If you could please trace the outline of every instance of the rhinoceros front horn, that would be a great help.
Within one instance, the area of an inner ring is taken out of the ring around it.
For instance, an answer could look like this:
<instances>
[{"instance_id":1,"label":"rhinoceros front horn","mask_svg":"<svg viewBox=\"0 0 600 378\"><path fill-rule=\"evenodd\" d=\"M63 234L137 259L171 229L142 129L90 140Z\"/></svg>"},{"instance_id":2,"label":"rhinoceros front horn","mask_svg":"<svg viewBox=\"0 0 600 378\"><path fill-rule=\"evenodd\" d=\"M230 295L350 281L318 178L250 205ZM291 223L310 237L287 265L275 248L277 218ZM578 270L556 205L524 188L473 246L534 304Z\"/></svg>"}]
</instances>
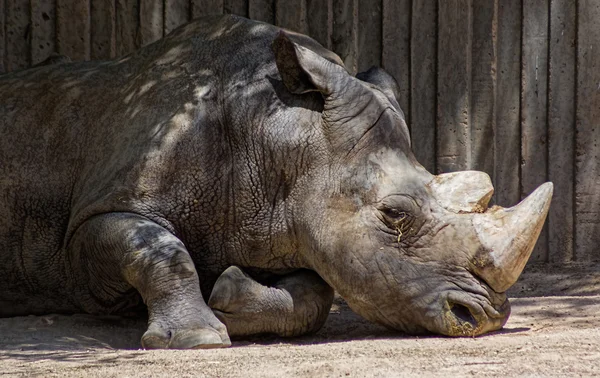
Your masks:
<instances>
[{"instance_id":1,"label":"rhinoceros front horn","mask_svg":"<svg viewBox=\"0 0 600 378\"><path fill-rule=\"evenodd\" d=\"M472 262L475 271L495 292L504 292L517 281L534 247L547 215L549 208L553 191L553 184L549 182L540 186L529 196L516 206L509 208L494 207L484 213L473 215L473 226L482 246L474 256Z\"/></svg>"}]
</instances>

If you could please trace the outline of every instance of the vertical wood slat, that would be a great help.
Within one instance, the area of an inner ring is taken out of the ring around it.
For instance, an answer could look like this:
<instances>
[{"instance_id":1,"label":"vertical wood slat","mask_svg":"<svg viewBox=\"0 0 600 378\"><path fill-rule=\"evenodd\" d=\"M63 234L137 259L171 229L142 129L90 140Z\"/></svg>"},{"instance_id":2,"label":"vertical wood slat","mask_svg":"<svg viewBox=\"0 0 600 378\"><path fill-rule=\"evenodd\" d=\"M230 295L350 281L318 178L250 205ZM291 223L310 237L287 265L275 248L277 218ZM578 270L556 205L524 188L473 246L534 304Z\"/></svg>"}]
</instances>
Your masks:
<instances>
[{"instance_id":1,"label":"vertical wood slat","mask_svg":"<svg viewBox=\"0 0 600 378\"><path fill-rule=\"evenodd\" d=\"M30 5L29 0L6 0L5 7L5 24L6 36L5 47L6 55L5 59L6 65L5 70L10 71L27 67L31 64L30 57Z\"/></svg>"},{"instance_id":2,"label":"vertical wood slat","mask_svg":"<svg viewBox=\"0 0 600 378\"><path fill-rule=\"evenodd\" d=\"M332 50L339 55L347 69L354 74L357 72L357 38L358 10L358 0L333 0L333 18L332 41Z\"/></svg>"},{"instance_id":3,"label":"vertical wood slat","mask_svg":"<svg viewBox=\"0 0 600 378\"><path fill-rule=\"evenodd\" d=\"M223 0L223 7L224 13L229 14L235 14L240 16L247 17L248 15L248 0Z\"/></svg>"},{"instance_id":4,"label":"vertical wood slat","mask_svg":"<svg viewBox=\"0 0 600 378\"><path fill-rule=\"evenodd\" d=\"M164 16L165 10L163 0L141 0L140 3L139 15L140 23L140 41L142 46L158 40L162 38L164 34L164 23L165 25ZM189 9L187 9L188 13L189 15Z\"/></svg>"},{"instance_id":5,"label":"vertical wood slat","mask_svg":"<svg viewBox=\"0 0 600 378\"><path fill-rule=\"evenodd\" d=\"M114 1L91 1L91 59L104 60L113 58L117 55L116 42L116 10Z\"/></svg>"},{"instance_id":6,"label":"vertical wood slat","mask_svg":"<svg viewBox=\"0 0 600 378\"><path fill-rule=\"evenodd\" d=\"M52 0L31 0L31 21L32 25L31 32L31 64L36 64L46 59L51 54L56 51L55 40L56 42L56 26L55 22L56 18L56 1Z\"/></svg>"},{"instance_id":7,"label":"vertical wood slat","mask_svg":"<svg viewBox=\"0 0 600 378\"><path fill-rule=\"evenodd\" d=\"M521 198L520 187L520 85L521 75L520 71L521 53L521 25L522 15L521 0L500 0L498 4L497 57L496 114L495 157L495 203L502 206L511 206L517 203Z\"/></svg>"},{"instance_id":8,"label":"vertical wood slat","mask_svg":"<svg viewBox=\"0 0 600 378\"><path fill-rule=\"evenodd\" d=\"M6 13L6 9L5 0L0 0L0 74L1 74L7 71L5 66L6 56L6 35L5 31L6 31L5 27L6 19L5 21Z\"/></svg>"},{"instance_id":9,"label":"vertical wood slat","mask_svg":"<svg viewBox=\"0 0 600 378\"><path fill-rule=\"evenodd\" d=\"M437 168L439 172L450 172L469 169L471 165L470 154L470 133L469 110L471 83L471 50L472 4L471 0L440 0L438 10L439 14L438 55L437 134Z\"/></svg>"},{"instance_id":10,"label":"vertical wood slat","mask_svg":"<svg viewBox=\"0 0 600 378\"><path fill-rule=\"evenodd\" d=\"M169 0L164 7L164 34L166 35L181 25L185 23L189 20L190 12L190 4L189 0Z\"/></svg>"},{"instance_id":11,"label":"vertical wood slat","mask_svg":"<svg viewBox=\"0 0 600 378\"><path fill-rule=\"evenodd\" d=\"M523 2L523 29L521 101L521 195L523 198L547 180L547 93L548 63L548 13L549 5L547 0L530 1ZM548 227L544 227L532 254L531 261L547 261Z\"/></svg>"},{"instance_id":12,"label":"vertical wood slat","mask_svg":"<svg viewBox=\"0 0 600 378\"><path fill-rule=\"evenodd\" d=\"M223 12L223 0L190 0L191 12L191 17L196 18L205 16L209 15L222 14Z\"/></svg>"},{"instance_id":13,"label":"vertical wood slat","mask_svg":"<svg viewBox=\"0 0 600 378\"><path fill-rule=\"evenodd\" d=\"M579 0L577 12L578 26L577 56L576 139L576 172L575 181L576 221L575 228L576 250L576 260L581 261L589 261L600 257L600 137L600 29L597 24L600 19L600 2L593 0Z\"/></svg>"},{"instance_id":14,"label":"vertical wood slat","mask_svg":"<svg viewBox=\"0 0 600 378\"><path fill-rule=\"evenodd\" d=\"M90 60L90 26L90 8L88 0L57 0L56 17L57 15L57 48L58 52L69 57L75 61Z\"/></svg>"},{"instance_id":15,"label":"vertical wood slat","mask_svg":"<svg viewBox=\"0 0 600 378\"><path fill-rule=\"evenodd\" d=\"M430 172L436 172L436 150L437 76L437 1L413 0L412 7L410 54L410 124L413 150L418 161ZM386 59L384 54L384 64Z\"/></svg>"},{"instance_id":16,"label":"vertical wood slat","mask_svg":"<svg viewBox=\"0 0 600 378\"><path fill-rule=\"evenodd\" d=\"M140 40L141 37L139 32L138 15L139 10L138 3L127 0L116 0L116 42L117 56L123 56L132 52L141 45Z\"/></svg>"},{"instance_id":17,"label":"vertical wood slat","mask_svg":"<svg viewBox=\"0 0 600 378\"><path fill-rule=\"evenodd\" d=\"M377 1L369 0L358 0L358 18L357 41L358 52L357 61L357 71L361 72L367 70L373 66L381 66L382 44L382 4L381 0Z\"/></svg>"},{"instance_id":18,"label":"vertical wood slat","mask_svg":"<svg viewBox=\"0 0 600 378\"><path fill-rule=\"evenodd\" d=\"M287 29L301 33L306 33L307 29L307 17L306 0L278 0L277 2L275 16L277 25Z\"/></svg>"},{"instance_id":19,"label":"vertical wood slat","mask_svg":"<svg viewBox=\"0 0 600 378\"><path fill-rule=\"evenodd\" d=\"M382 28L382 37L381 46L377 46L381 51L381 66L391 75L396 79L400 91L398 101L404 113L407 125L411 125L410 119L411 65L411 0L383 0L381 13L382 19L382 24L377 26ZM433 1L420 1L421 6L426 6L426 4L433 4Z\"/></svg>"},{"instance_id":20,"label":"vertical wood slat","mask_svg":"<svg viewBox=\"0 0 600 378\"><path fill-rule=\"evenodd\" d=\"M275 24L275 4L276 0L249 0L248 8L249 18L256 20L265 22Z\"/></svg>"},{"instance_id":21,"label":"vertical wood slat","mask_svg":"<svg viewBox=\"0 0 600 378\"><path fill-rule=\"evenodd\" d=\"M572 260L574 256L573 245L574 239L573 194L574 169L575 91L575 79L576 3L571 0L551 0L549 48L550 59L549 63L548 130L548 152L549 156L548 173L548 179L554 183L554 194L548 217L549 241L548 252L550 261L557 262L564 262Z\"/></svg>"},{"instance_id":22,"label":"vertical wood slat","mask_svg":"<svg viewBox=\"0 0 600 378\"><path fill-rule=\"evenodd\" d=\"M494 139L496 126L496 89L497 53L496 49L497 27L497 6L498 0L478 0L473 2L473 31L472 54L471 89L470 111L471 123L471 156L472 164L470 168L488 173L494 183L495 169Z\"/></svg>"},{"instance_id":23,"label":"vertical wood slat","mask_svg":"<svg viewBox=\"0 0 600 378\"><path fill-rule=\"evenodd\" d=\"M333 0L306 0L307 4L307 15L308 13L307 21L308 35L315 39L325 47L331 50L331 40L333 16Z\"/></svg>"}]
</instances>

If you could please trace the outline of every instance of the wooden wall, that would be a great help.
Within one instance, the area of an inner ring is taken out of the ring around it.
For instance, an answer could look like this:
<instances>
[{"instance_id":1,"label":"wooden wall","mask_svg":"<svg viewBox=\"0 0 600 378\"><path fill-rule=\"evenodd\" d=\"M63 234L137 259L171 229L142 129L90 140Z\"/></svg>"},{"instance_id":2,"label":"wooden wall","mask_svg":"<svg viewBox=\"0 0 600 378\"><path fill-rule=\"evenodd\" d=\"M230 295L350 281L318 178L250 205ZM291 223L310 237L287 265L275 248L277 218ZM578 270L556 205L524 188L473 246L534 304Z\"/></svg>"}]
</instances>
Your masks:
<instances>
[{"instance_id":1,"label":"wooden wall","mask_svg":"<svg viewBox=\"0 0 600 378\"><path fill-rule=\"evenodd\" d=\"M503 205L514 204L540 184L549 180L555 183L555 194L547 225L534 252L533 260L554 262L600 259L600 52L600 0L230 0L0 0L0 72L23 68L43 60L52 52L64 53L75 60L106 59L122 55L158 39L189 19L212 13L232 13L276 24L311 35L325 46L338 53L353 73L379 64L395 76L401 87L400 102L411 128L414 149L420 162L432 172L477 169L489 172L496 188L495 203Z\"/></svg>"}]
</instances>

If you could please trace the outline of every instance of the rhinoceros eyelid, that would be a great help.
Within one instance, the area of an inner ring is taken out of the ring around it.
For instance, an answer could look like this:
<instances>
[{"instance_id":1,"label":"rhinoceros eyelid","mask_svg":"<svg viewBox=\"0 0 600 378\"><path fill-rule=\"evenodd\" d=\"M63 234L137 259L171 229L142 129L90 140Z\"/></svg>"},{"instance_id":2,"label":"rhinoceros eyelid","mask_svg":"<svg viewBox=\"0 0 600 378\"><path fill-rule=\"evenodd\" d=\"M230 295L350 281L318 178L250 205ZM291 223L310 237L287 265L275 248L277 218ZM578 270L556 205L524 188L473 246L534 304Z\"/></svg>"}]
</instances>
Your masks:
<instances>
[{"instance_id":1,"label":"rhinoceros eyelid","mask_svg":"<svg viewBox=\"0 0 600 378\"><path fill-rule=\"evenodd\" d=\"M406 194L389 194L377 201L384 207L394 208L421 209L422 205L417 199L410 195Z\"/></svg>"}]
</instances>

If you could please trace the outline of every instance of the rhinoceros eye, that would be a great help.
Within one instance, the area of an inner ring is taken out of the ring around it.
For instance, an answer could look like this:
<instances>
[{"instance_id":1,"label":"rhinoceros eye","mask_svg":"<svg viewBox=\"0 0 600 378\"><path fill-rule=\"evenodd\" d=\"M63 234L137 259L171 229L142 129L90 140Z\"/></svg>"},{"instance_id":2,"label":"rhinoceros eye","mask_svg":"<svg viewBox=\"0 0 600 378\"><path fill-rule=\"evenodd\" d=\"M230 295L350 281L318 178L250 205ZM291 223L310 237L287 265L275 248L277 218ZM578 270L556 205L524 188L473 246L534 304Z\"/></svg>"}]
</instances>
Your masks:
<instances>
[{"instance_id":1,"label":"rhinoceros eye","mask_svg":"<svg viewBox=\"0 0 600 378\"><path fill-rule=\"evenodd\" d=\"M414 219L408 212L401 210L387 207L379 210L383 213L386 222L391 229L395 231L398 236L398 243L401 243L402 238L414 234L413 224Z\"/></svg>"},{"instance_id":2,"label":"rhinoceros eye","mask_svg":"<svg viewBox=\"0 0 600 378\"><path fill-rule=\"evenodd\" d=\"M391 220L399 221L403 220L408 217L407 213L404 211L392 208L385 208L381 210L385 216Z\"/></svg>"}]
</instances>

